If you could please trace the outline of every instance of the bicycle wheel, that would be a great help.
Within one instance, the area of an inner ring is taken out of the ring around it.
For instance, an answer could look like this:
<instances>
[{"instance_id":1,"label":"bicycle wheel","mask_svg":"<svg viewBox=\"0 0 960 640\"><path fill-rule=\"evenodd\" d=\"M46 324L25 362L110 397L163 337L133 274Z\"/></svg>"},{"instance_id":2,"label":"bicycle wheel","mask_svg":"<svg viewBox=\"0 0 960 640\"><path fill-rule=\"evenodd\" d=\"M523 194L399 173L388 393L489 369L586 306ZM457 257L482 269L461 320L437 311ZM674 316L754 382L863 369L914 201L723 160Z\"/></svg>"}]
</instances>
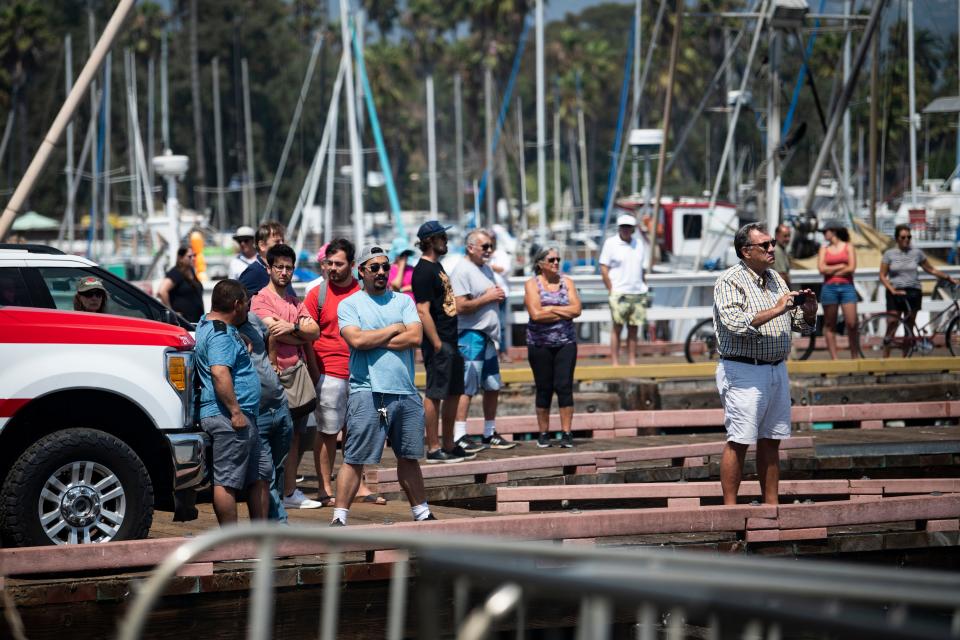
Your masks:
<instances>
[{"instance_id":1,"label":"bicycle wheel","mask_svg":"<svg viewBox=\"0 0 960 640\"><path fill-rule=\"evenodd\" d=\"M916 340L912 329L904 324L899 315L885 312L879 312L868 316L862 320L859 327L860 353L862 357L884 357L884 351L889 349L890 356L898 352L904 357L910 357L914 351ZM891 326L895 327L890 331L892 335L887 339L888 330Z\"/></svg>"},{"instance_id":2,"label":"bicycle wheel","mask_svg":"<svg viewBox=\"0 0 960 640\"><path fill-rule=\"evenodd\" d=\"M791 342L791 359L796 360L806 360L811 356L815 348L816 342L816 331L807 337L800 334L795 334Z\"/></svg>"},{"instance_id":3,"label":"bicycle wheel","mask_svg":"<svg viewBox=\"0 0 960 640\"><path fill-rule=\"evenodd\" d=\"M960 316L959 316L952 319L949 324L945 335L948 348L952 356L956 356L960 355Z\"/></svg>"},{"instance_id":4,"label":"bicycle wheel","mask_svg":"<svg viewBox=\"0 0 960 640\"><path fill-rule=\"evenodd\" d=\"M715 361L718 356L717 349L717 341L712 318L708 318L698 322L687 335L684 346L685 359L690 363Z\"/></svg>"}]
</instances>

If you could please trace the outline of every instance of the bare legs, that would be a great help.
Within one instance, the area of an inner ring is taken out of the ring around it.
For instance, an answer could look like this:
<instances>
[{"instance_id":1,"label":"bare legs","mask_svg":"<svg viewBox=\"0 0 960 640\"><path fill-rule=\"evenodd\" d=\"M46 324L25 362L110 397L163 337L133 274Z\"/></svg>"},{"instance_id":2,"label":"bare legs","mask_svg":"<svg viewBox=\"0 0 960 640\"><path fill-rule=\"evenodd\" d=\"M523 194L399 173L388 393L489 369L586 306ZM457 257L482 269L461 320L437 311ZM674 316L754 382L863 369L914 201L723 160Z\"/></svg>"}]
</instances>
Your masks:
<instances>
[{"instance_id":1,"label":"bare legs","mask_svg":"<svg viewBox=\"0 0 960 640\"><path fill-rule=\"evenodd\" d=\"M333 485L331 479L333 472L337 447L337 434L326 434L318 429L313 453L315 466L318 476L318 492L320 497L326 497L334 495Z\"/></svg>"},{"instance_id":2,"label":"bare legs","mask_svg":"<svg viewBox=\"0 0 960 640\"><path fill-rule=\"evenodd\" d=\"M836 332L836 325L839 305L835 304L823 305L824 313L823 332L831 359L835 360L838 358Z\"/></svg>"},{"instance_id":3,"label":"bare legs","mask_svg":"<svg viewBox=\"0 0 960 640\"><path fill-rule=\"evenodd\" d=\"M428 452L436 451L441 446L441 437L443 449L449 451L454 447L454 422L457 418L461 396L453 395L441 400L425 398L424 407L426 440Z\"/></svg>"},{"instance_id":4,"label":"bare legs","mask_svg":"<svg viewBox=\"0 0 960 640\"><path fill-rule=\"evenodd\" d=\"M638 340L638 333L639 327L635 325L627 325L627 362L630 367L636 365L636 356ZM620 334L623 326L613 322L611 336L611 361L612 365L616 366L620 364L620 353L621 343Z\"/></svg>"},{"instance_id":5,"label":"bare legs","mask_svg":"<svg viewBox=\"0 0 960 640\"><path fill-rule=\"evenodd\" d=\"M757 444L757 456L756 461L758 478L760 483L762 500L765 504L778 504L779 468L779 440L773 439L760 439ZM748 449L748 445L728 441L723 452L720 471L724 505L737 505L737 496L742 477L745 455Z\"/></svg>"},{"instance_id":6,"label":"bare legs","mask_svg":"<svg viewBox=\"0 0 960 640\"><path fill-rule=\"evenodd\" d=\"M848 339L851 359L858 359L860 356L859 341L859 327L857 317L857 303L843 303L842 310L846 327L846 334Z\"/></svg>"},{"instance_id":7,"label":"bare legs","mask_svg":"<svg viewBox=\"0 0 960 640\"><path fill-rule=\"evenodd\" d=\"M499 391L494 391L486 390L482 392L483 396L483 412L485 420L495 420L498 403ZM472 396L465 395L461 395L457 404L456 417L456 421L466 421L468 414Z\"/></svg>"},{"instance_id":8,"label":"bare legs","mask_svg":"<svg viewBox=\"0 0 960 640\"><path fill-rule=\"evenodd\" d=\"M612 324L611 339L611 362L613 366L619 366L619 356L621 344L620 343L620 334L622 329L622 325L615 323Z\"/></svg>"},{"instance_id":9,"label":"bare legs","mask_svg":"<svg viewBox=\"0 0 960 640\"><path fill-rule=\"evenodd\" d=\"M213 504L219 525L234 524L238 522L237 501L238 490L220 485L215 485L213 491ZM258 480L248 485L248 497L247 502L251 520L258 519L266 519L269 500L268 485L266 481Z\"/></svg>"},{"instance_id":10,"label":"bare legs","mask_svg":"<svg viewBox=\"0 0 960 640\"><path fill-rule=\"evenodd\" d=\"M422 504L426 500L423 480L418 460L399 458L397 462L398 480L406 495L411 506ZM337 478L337 486L335 508L349 509L363 482L363 465L343 463Z\"/></svg>"},{"instance_id":11,"label":"bare legs","mask_svg":"<svg viewBox=\"0 0 960 640\"><path fill-rule=\"evenodd\" d=\"M838 307L842 307L847 336L852 360L860 357L859 342L859 330L857 316L857 303L845 303L841 305L833 304L824 306L824 334L831 359L837 360L838 356L836 326L838 315Z\"/></svg>"},{"instance_id":12,"label":"bare legs","mask_svg":"<svg viewBox=\"0 0 960 640\"><path fill-rule=\"evenodd\" d=\"M574 411L573 405L565 407L560 407L559 411L561 426L561 430L565 433L570 433L572 428L572 422Z\"/></svg>"}]
</instances>

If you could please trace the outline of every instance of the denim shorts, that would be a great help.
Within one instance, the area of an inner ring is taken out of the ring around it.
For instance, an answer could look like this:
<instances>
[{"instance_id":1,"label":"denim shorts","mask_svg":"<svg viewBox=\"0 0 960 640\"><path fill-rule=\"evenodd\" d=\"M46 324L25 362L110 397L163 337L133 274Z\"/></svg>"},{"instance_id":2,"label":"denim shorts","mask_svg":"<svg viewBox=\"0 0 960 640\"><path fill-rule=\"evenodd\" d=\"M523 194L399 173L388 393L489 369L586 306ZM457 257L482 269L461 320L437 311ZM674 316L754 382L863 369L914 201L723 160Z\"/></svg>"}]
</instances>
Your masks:
<instances>
[{"instance_id":1,"label":"denim shorts","mask_svg":"<svg viewBox=\"0 0 960 640\"><path fill-rule=\"evenodd\" d=\"M344 448L344 463L356 465L377 464L381 460L385 442L389 438L393 450L397 458L417 460L423 457L424 441L424 408L419 394L400 395L376 393L369 391L351 391L347 403L346 422L347 436ZM381 407L386 410L386 419L380 412Z\"/></svg>"},{"instance_id":2,"label":"denim shorts","mask_svg":"<svg viewBox=\"0 0 960 640\"><path fill-rule=\"evenodd\" d=\"M821 290L820 301L822 305L831 305L853 303L857 303L859 300L856 290L853 284L845 283L839 284L824 284Z\"/></svg>"}]
</instances>

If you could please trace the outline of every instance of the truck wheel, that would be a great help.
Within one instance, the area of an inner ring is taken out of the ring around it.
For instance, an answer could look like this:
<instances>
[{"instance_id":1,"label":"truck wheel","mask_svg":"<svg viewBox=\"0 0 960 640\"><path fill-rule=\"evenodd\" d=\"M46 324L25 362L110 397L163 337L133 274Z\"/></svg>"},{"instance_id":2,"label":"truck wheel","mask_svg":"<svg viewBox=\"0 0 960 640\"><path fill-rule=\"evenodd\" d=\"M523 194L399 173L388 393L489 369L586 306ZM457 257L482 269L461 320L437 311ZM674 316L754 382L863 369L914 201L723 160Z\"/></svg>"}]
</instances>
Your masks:
<instances>
[{"instance_id":1,"label":"truck wheel","mask_svg":"<svg viewBox=\"0 0 960 640\"><path fill-rule=\"evenodd\" d=\"M0 528L5 539L17 546L34 546L58 544L84 544L145 538L152 524L153 506L152 482L142 461L127 444L110 434L89 428L72 428L49 434L32 445L18 458L5 479L0 496Z\"/></svg>"}]
</instances>

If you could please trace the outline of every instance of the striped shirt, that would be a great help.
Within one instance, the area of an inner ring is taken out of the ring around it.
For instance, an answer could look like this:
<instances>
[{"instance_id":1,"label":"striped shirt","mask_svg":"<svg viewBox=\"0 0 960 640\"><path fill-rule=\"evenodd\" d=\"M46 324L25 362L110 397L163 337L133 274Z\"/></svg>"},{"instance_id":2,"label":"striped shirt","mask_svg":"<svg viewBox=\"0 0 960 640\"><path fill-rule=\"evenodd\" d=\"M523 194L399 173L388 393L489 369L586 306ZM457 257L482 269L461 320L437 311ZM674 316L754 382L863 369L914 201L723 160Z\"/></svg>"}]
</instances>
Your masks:
<instances>
[{"instance_id":1,"label":"striped shirt","mask_svg":"<svg viewBox=\"0 0 960 640\"><path fill-rule=\"evenodd\" d=\"M774 307L779 299L790 291L781 277L771 268L758 275L742 261L723 272L717 280L714 289L713 319L718 343L718 351L721 356L753 358L761 361L772 362L788 358L791 346L791 329L807 335L813 330L804 319L802 309L798 307L757 327L750 326L758 312Z\"/></svg>"}]
</instances>

